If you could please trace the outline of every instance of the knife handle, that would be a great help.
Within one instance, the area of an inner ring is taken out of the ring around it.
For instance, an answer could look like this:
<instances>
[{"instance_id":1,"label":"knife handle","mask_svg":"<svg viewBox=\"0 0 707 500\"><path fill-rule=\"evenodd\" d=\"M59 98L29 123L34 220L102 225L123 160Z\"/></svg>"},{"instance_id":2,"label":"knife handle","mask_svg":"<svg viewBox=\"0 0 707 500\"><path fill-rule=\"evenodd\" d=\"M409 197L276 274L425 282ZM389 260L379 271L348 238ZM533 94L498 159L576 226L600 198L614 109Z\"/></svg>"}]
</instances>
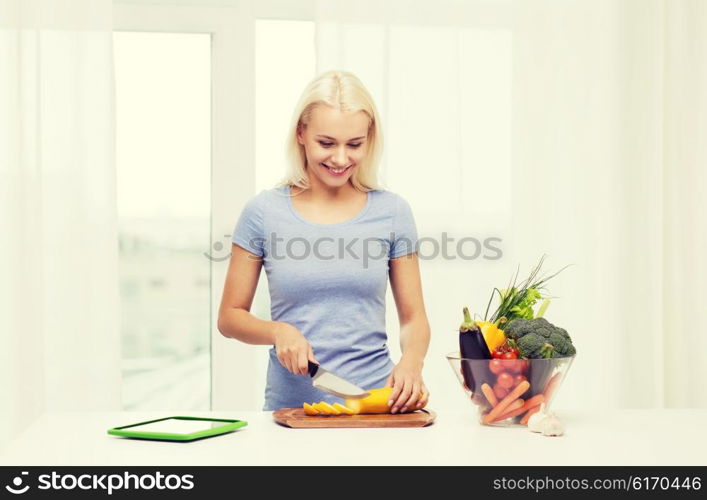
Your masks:
<instances>
[{"instance_id":1,"label":"knife handle","mask_svg":"<svg viewBox=\"0 0 707 500\"><path fill-rule=\"evenodd\" d=\"M311 377L314 377L317 372L319 368L319 365L310 361L308 361L308 372Z\"/></svg>"}]
</instances>

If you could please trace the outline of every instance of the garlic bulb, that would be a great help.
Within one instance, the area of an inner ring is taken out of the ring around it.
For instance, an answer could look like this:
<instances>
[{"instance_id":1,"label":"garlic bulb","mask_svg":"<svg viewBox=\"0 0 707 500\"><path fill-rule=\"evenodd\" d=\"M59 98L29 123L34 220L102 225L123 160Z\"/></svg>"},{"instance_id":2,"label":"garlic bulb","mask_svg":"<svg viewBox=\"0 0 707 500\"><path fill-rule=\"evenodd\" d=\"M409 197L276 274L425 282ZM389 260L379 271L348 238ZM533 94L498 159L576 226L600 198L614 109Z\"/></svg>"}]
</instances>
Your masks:
<instances>
[{"instance_id":1,"label":"garlic bulb","mask_svg":"<svg viewBox=\"0 0 707 500\"><path fill-rule=\"evenodd\" d=\"M564 434L564 427L561 421L555 414L552 413L547 415L542 421L542 434L545 436L560 436Z\"/></svg>"},{"instance_id":2,"label":"garlic bulb","mask_svg":"<svg viewBox=\"0 0 707 500\"><path fill-rule=\"evenodd\" d=\"M540 410L531 416L528 421L528 427L532 432L541 433L545 436L560 436L564 434L564 426L558 417L553 413L546 413L544 403L540 406Z\"/></svg>"},{"instance_id":3,"label":"garlic bulb","mask_svg":"<svg viewBox=\"0 0 707 500\"><path fill-rule=\"evenodd\" d=\"M529 419L527 424L529 429L533 432L540 433L542 432L542 423L546 416L545 411L545 405L546 404L542 403L539 411L533 414Z\"/></svg>"}]
</instances>

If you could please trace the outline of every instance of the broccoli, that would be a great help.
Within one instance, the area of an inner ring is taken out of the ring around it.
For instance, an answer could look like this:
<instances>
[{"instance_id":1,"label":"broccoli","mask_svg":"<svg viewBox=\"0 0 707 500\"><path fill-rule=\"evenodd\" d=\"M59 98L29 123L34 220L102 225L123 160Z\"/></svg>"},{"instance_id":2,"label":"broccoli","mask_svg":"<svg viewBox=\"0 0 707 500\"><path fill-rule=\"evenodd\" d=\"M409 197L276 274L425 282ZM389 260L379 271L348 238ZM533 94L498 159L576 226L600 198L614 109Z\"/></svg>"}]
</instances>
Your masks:
<instances>
[{"instance_id":1,"label":"broccoli","mask_svg":"<svg viewBox=\"0 0 707 500\"><path fill-rule=\"evenodd\" d=\"M576 354L576 350L572 343L572 342L568 335L563 336L561 333L553 332L550 336L549 343L554 346L555 352L563 356L571 356Z\"/></svg>"},{"instance_id":2,"label":"broccoli","mask_svg":"<svg viewBox=\"0 0 707 500\"><path fill-rule=\"evenodd\" d=\"M552 358L555 354L555 350L554 346L546 341L540 334L530 333L518 339L517 344L522 357L527 358Z\"/></svg>"},{"instance_id":3,"label":"broccoli","mask_svg":"<svg viewBox=\"0 0 707 500\"><path fill-rule=\"evenodd\" d=\"M504 330L505 335L517 343L521 356L525 358L547 358L571 356L575 354L576 350L567 331L553 325L543 317L533 319L516 319L510 322Z\"/></svg>"}]
</instances>

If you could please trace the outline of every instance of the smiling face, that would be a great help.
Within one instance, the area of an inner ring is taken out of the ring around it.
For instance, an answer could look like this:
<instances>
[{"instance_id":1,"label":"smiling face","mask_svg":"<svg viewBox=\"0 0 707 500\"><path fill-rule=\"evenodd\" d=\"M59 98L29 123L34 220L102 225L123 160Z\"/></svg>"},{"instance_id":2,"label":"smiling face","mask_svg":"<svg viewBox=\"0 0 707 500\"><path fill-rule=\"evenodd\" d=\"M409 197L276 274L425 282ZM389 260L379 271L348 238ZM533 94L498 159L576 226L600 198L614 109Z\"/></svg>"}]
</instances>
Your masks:
<instances>
[{"instance_id":1,"label":"smiling face","mask_svg":"<svg viewBox=\"0 0 707 500\"><path fill-rule=\"evenodd\" d=\"M309 123L304 126L302 130L298 131L298 142L304 146L307 160L307 170L311 187L315 185L327 188L339 188L347 184L355 171L366 157L367 145L367 135L370 119L364 111L343 112L338 109L325 105L318 105L311 111Z\"/></svg>"}]
</instances>

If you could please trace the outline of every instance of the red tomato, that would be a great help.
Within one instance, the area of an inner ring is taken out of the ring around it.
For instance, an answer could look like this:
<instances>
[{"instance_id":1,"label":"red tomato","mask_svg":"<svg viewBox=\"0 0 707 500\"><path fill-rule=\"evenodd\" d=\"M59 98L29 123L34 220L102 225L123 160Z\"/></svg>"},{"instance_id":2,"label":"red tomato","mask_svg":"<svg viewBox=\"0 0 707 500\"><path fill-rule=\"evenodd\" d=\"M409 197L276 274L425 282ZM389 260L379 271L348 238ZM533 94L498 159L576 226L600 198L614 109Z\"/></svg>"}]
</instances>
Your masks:
<instances>
[{"instance_id":1,"label":"red tomato","mask_svg":"<svg viewBox=\"0 0 707 500\"><path fill-rule=\"evenodd\" d=\"M506 389L511 389L513 386L514 381L513 376L505 372L500 374L499 374L497 378L497 384L503 388Z\"/></svg>"},{"instance_id":2,"label":"red tomato","mask_svg":"<svg viewBox=\"0 0 707 500\"><path fill-rule=\"evenodd\" d=\"M503 353L501 357L503 364L504 370L513 373L519 373L520 369L516 361L517 355L513 352L508 351Z\"/></svg>"},{"instance_id":3,"label":"red tomato","mask_svg":"<svg viewBox=\"0 0 707 500\"><path fill-rule=\"evenodd\" d=\"M521 373L525 373L528 371L529 367L529 361L525 359L521 360L519 360L519 372Z\"/></svg>"},{"instance_id":4,"label":"red tomato","mask_svg":"<svg viewBox=\"0 0 707 500\"><path fill-rule=\"evenodd\" d=\"M527 381L527 377L526 377L523 375L516 375L513 379L514 383L514 387L520 384L521 382L526 381Z\"/></svg>"},{"instance_id":5,"label":"red tomato","mask_svg":"<svg viewBox=\"0 0 707 500\"><path fill-rule=\"evenodd\" d=\"M525 365L522 360L516 360L515 363L515 369L514 373L517 374L523 374L527 372L527 367L524 368Z\"/></svg>"},{"instance_id":6,"label":"red tomato","mask_svg":"<svg viewBox=\"0 0 707 500\"><path fill-rule=\"evenodd\" d=\"M489 368L491 372L497 375L503 372L505 369L504 365L502 360L498 359L492 359L489 363Z\"/></svg>"},{"instance_id":7,"label":"red tomato","mask_svg":"<svg viewBox=\"0 0 707 500\"><path fill-rule=\"evenodd\" d=\"M493 386L493 391L496 397L500 400L506 397L509 392L509 390L508 389L501 387L498 383Z\"/></svg>"}]
</instances>

